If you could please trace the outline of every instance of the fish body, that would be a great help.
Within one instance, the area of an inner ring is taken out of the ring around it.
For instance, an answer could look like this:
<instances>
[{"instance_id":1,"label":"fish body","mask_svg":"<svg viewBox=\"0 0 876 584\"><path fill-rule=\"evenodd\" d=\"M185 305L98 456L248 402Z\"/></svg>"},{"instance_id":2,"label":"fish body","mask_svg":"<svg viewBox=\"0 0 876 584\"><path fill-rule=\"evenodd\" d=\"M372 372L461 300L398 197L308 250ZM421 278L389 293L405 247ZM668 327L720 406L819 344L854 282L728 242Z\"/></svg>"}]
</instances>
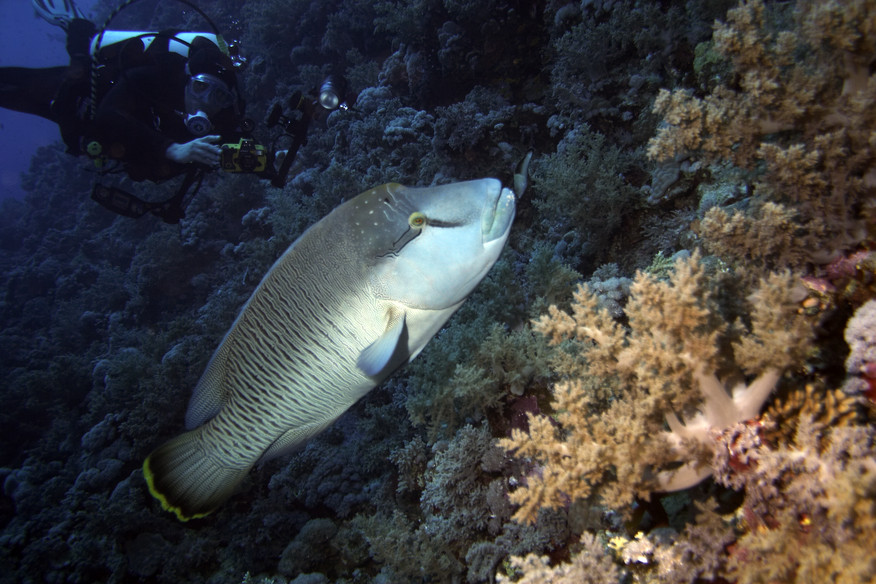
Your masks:
<instances>
[{"instance_id":1,"label":"fish body","mask_svg":"<svg viewBox=\"0 0 876 584\"><path fill-rule=\"evenodd\" d=\"M290 452L332 423L343 412L405 362L414 358L464 301L497 260L510 231L515 209L515 195L493 178L432 187L410 188L393 183L370 189L338 207L295 241L265 276L218 347L196 387L186 415L187 432L163 444L150 454L142 466L151 493L182 520L204 516L222 504L256 463Z\"/></svg>"}]
</instances>

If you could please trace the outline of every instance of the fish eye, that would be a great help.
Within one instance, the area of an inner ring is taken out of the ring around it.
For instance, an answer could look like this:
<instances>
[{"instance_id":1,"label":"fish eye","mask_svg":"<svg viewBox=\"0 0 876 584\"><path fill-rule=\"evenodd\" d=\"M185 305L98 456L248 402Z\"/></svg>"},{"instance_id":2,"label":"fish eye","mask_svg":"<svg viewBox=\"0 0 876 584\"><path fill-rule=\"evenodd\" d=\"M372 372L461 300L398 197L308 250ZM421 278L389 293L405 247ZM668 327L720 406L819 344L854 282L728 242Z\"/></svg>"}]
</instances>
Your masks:
<instances>
[{"instance_id":1,"label":"fish eye","mask_svg":"<svg viewBox=\"0 0 876 584\"><path fill-rule=\"evenodd\" d=\"M409 220L409 225L414 228L422 228L426 223L426 217L423 213L419 212L415 212L410 215Z\"/></svg>"}]
</instances>

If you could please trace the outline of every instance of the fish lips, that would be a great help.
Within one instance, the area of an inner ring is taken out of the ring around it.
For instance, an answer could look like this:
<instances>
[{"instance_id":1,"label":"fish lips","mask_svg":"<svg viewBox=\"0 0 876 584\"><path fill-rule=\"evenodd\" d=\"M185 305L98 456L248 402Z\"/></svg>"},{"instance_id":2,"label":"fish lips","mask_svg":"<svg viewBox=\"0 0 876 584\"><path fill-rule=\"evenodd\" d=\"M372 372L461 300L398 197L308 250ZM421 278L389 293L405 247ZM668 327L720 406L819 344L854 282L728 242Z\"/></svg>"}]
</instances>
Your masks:
<instances>
[{"instance_id":1,"label":"fish lips","mask_svg":"<svg viewBox=\"0 0 876 584\"><path fill-rule=\"evenodd\" d=\"M482 235L484 244L499 240L504 241L510 230L515 215L516 205L516 199L514 193L510 189L502 187L501 182L495 179L488 179L487 194L484 210L482 214Z\"/></svg>"}]
</instances>

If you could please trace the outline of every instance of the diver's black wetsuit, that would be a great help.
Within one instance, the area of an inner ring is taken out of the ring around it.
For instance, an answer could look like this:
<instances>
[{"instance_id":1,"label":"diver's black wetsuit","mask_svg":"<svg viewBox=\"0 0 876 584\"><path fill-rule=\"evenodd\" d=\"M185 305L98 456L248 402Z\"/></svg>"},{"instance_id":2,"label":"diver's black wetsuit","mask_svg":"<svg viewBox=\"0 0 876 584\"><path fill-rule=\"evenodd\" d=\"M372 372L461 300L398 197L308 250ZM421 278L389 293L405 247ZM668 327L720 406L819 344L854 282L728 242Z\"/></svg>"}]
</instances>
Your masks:
<instances>
[{"instance_id":1,"label":"diver's black wetsuit","mask_svg":"<svg viewBox=\"0 0 876 584\"><path fill-rule=\"evenodd\" d=\"M185 58L175 53L163 53L155 58L153 64L127 69L99 101L88 139L95 139L101 144L103 151L109 158L123 161L127 172L135 180L158 180L182 174L188 166L173 162L165 157L166 149L173 143L184 143L192 139L183 122L184 101L183 97L187 78L185 71Z\"/></svg>"},{"instance_id":2,"label":"diver's black wetsuit","mask_svg":"<svg viewBox=\"0 0 876 584\"><path fill-rule=\"evenodd\" d=\"M79 154L78 136L81 129L78 112L79 104L90 93L90 41L96 30L94 24L84 19L75 19L68 25L66 49L70 57L70 65L44 68L0 67L0 107L42 117L59 124L63 138L71 153Z\"/></svg>"},{"instance_id":3,"label":"diver's black wetsuit","mask_svg":"<svg viewBox=\"0 0 876 584\"><path fill-rule=\"evenodd\" d=\"M83 142L95 141L100 144L103 155L123 162L126 171L132 179L159 181L185 173L191 166L173 162L164 156L171 143L186 143L195 137L187 131L183 120L185 87L188 80L185 57L162 48L162 39L155 39L145 53L139 38L125 44L110 60L109 70L114 63L117 70L108 78L101 74L98 86L98 103L92 120L87 121L84 109L92 92L90 42L96 31L92 22L75 18L68 27L67 50L71 59L69 66L34 69L15 67L0 68L0 107L40 116L57 123L69 152L75 155L81 154ZM214 133L229 137L235 132L236 118L233 108L210 118L215 127Z\"/></svg>"},{"instance_id":4,"label":"diver's black wetsuit","mask_svg":"<svg viewBox=\"0 0 876 584\"><path fill-rule=\"evenodd\" d=\"M68 67L64 66L37 69L20 67L0 67L0 107L46 118L57 122L51 110L51 103L60 86L67 77Z\"/></svg>"}]
</instances>

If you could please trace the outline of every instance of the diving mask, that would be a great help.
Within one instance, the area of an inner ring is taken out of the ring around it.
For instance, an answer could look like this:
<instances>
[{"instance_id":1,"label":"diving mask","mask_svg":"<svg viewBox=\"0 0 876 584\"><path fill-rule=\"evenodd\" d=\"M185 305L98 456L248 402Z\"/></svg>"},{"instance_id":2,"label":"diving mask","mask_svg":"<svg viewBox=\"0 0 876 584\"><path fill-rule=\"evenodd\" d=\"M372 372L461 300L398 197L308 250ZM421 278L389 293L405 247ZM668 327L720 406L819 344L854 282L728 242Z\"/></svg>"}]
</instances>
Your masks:
<instances>
[{"instance_id":1,"label":"diving mask","mask_svg":"<svg viewBox=\"0 0 876 584\"><path fill-rule=\"evenodd\" d=\"M213 128L208 116L214 115L224 109L233 105L235 96L223 81L213 75L201 73L190 77L185 89L185 105L187 116L185 120L186 126L192 134L200 136L205 135Z\"/></svg>"}]
</instances>

